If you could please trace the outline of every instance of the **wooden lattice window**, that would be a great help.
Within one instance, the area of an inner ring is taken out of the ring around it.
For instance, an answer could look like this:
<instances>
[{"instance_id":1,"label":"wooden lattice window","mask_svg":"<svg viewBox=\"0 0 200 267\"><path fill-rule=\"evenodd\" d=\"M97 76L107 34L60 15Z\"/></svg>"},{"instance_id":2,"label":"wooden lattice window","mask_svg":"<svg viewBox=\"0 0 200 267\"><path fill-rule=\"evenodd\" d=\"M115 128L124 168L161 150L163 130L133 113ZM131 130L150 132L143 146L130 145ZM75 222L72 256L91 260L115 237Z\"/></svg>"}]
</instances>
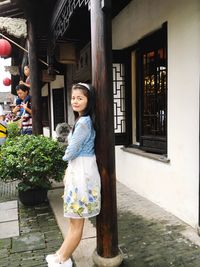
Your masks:
<instances>
[{"instance_id":1,"label":"wooden lattice window","mask_svg":"<svg viewBox=\"0 0 200 267\"><path fill-rule=\"evenodd\" d=\"M125 115L126 110L125 109L125 85L124 68L124 64L116 63L114 63L113 66L113 86L114 106L114 127L115 133L124 133L126 132Z\"/></svg>"},{"instance_id":2,"label":"wooden lattice window","mask_svg":"<svg viewBox=\"0 0 200 267\"><path fill-rule=\"evenodd\" d=\"M131 133L130 128L130 121L131 123L130 114L130 101L129 103L130 95L129 87L130 81L129 69L130 67L130 56L125 52L121 50L114 50L113 53L113 91L114 113L114 119L115 141L115 145L129 145Z\"/></svg>"},{"instance_id":3,"label":"wooden lattice window","mask_svg":"<svg viewBox=\"0 0 200 267\"><path fill-rule=\"evenodd\" d=\"M167 49L166 26L160 30L140 41L138 52L137 62L138 84L139 115L138 118L140 127L139 128L138 140L142 149L156 153L167 154Z\"/></svg>"}]
</instances>

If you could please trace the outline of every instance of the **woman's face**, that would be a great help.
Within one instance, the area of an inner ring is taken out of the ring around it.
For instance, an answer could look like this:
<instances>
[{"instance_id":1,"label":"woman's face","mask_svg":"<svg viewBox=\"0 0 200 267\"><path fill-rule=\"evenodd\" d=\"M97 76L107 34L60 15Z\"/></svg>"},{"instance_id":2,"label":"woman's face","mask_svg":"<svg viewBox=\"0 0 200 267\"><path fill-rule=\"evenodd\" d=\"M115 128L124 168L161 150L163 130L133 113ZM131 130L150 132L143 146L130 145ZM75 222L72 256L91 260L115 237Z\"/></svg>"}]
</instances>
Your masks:
<instances>
[{"instance_id":1,"label":"woman's face","mask_svg":"<svg viewBox=\"0 0 200 267\"><path fill-rule=\"evenodd\" d=\"M87 106L88 100L86 96L84 95L83 90L79 89L73 89L72 92L71 103L73 111L78 112L79 114L80 117L84 112Z\"/></svg>"},{"instance_id":2,"label":"woman's face","mask_svg":"<svg viewBox=\"0 0 200 267\"><path fill-rule=\"evenodd\" d=\"M30 74L30 70L28 66L25 66L24 69L24 73L26 77L27 75L27 78Z\"/></svg>"}]
</instances>

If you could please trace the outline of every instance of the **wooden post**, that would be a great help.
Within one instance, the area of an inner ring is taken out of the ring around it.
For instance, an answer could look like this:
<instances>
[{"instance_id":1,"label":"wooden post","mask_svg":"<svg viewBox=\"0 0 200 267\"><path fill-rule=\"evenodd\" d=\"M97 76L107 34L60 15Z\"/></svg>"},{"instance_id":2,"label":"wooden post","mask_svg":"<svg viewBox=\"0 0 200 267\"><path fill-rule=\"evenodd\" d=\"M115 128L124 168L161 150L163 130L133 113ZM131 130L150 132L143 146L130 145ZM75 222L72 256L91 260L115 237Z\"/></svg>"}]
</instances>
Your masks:
<instances>
[{"instance_id":1,"label":"wooden post","mask_svg":"<svg viewBox=\"0 0 200 267\"><path fill-rule=\"evenodd\" d=\"M95 89L96 105L96 128L97 132L96 141L96 149L97 161L101 177L102 185L102 206L100 215L97 218L97 249L93 255L93 259L96 265L99 266L119 266L122 261L121 255L119 255L118 244L117 217L116 192L115 156L114 126L113 103L112 67L112 51L111 16L111 1L91 0L90 13L91 11L91 40L92 62L92 83ZM109 263L111 258L115 259L113 264L113 259L111 265ZM106 261L106 265L104 265L104 261Z\"/></svg>"},{"instance_id":2,"label":"wooden post","mask_svg":"<svg viewBox=\"0 0 200 267\"><path fill-rule=\"evenodd\" d=\"M42 134L43 131L42 126L42 114L41 93L41 89L39 77L38 60L37 53L37 49L36 32L34 26L34 21L35 20L31 19L28 24L29 34L28 38L29 42L28 53L29 57L30 77L31 85L32 105L32 110L33 130L33 134Z\"/></svg>"}]
</instances>

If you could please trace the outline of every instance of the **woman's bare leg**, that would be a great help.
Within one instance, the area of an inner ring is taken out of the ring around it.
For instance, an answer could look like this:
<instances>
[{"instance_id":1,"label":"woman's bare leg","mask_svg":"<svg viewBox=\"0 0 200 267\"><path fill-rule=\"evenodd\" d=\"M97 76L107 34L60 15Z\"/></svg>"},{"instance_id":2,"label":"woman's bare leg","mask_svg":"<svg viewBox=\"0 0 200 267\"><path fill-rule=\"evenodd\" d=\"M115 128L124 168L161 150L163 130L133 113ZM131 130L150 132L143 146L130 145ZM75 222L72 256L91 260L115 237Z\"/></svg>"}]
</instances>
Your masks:
<instances>
[{"instance_id":1,"label":"woman's bare leg","mask_svg":"<svg viewBox=\"0 0 200 267\"><path fill-rule=\"evenodd\" d=\"M82 236L85 219L74 219L70 218L69 221L69 227L67 235L64 240L59 250L57 251L60 256L61 261L65 261L70 258L72 254L79 244L81 240Z\"/></svg>"}]
</instances>

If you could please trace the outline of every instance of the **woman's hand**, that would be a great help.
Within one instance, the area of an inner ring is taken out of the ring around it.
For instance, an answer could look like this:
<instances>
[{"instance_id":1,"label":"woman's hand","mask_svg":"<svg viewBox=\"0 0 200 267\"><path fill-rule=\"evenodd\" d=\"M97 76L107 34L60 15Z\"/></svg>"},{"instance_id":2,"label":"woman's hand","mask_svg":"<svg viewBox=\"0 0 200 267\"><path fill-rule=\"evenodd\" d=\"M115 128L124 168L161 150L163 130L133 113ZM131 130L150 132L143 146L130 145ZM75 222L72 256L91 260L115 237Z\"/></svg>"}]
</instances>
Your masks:
<instances>
[{"instance_id":1,"label":"woman's hand","mask_svg":"<svg viewBox=\"0 0 200 267\"><path fill-rule=\"evenodd\" d=\"M23 103L23 106L24 110L28 111L27 110L28 101L27 103Z\"/></svg>"},{"instance_id":2,"label":"woman's hand","mask_svg":"<svg viewBox=\"0 0 200 267\"><path fill-rule=\"evenodd\" d=\"M16 113L21 109L19 108L21 107L17 106L13 108L12 113Z\"/></svg>"},{"instance_id":3,"label":"woman's hand","mask_svg":"<svg viewBox=\"0 0 200 267\"><path fill-rule=\"evenodd\" d=\"M29 107L28 109L28 101L27 103L23 103L23 107L25 111L26 111L31 115L32 115L32 111Z\"/></svg>"}]
</instances>

